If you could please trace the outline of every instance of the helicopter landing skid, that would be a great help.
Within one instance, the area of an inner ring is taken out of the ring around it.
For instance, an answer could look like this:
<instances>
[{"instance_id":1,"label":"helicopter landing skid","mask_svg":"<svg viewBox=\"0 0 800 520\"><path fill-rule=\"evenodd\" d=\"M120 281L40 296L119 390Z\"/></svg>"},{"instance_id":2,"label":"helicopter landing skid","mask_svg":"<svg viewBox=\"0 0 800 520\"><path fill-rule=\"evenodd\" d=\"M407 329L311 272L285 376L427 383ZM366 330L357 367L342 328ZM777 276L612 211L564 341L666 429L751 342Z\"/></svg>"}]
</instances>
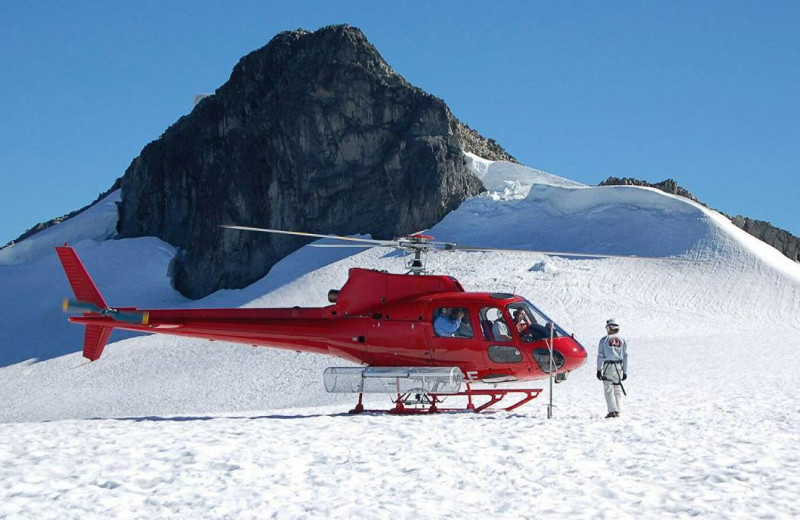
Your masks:
<instances>
[{"instance_id":1,"label":"helicopter landing skid","mask_svg":"<svg viewBox=\"0 0 800 520\"><path fill-rule=\"evenodd\" d=\"M359 394L358 405L348 413L355 414L366 412L381 412L399 415L407 415L430 414L442 412L458 412L467 411L477 413L486 411L503 400L508 394L515 394L523 396L518 401L507 407L503 408L503 411L511 411L529 402L539 396L543 389L472 389L467 385L467 391L447 393L428 393L420 389L397 395L393 400L394 408L387 410L366 410L363 405L363 394ZM440 407L446 397L467 397L466 407L460 408ZM488 401L477 406L473 401L473 397L489 397Z\"/></svg>"}]
</instances>

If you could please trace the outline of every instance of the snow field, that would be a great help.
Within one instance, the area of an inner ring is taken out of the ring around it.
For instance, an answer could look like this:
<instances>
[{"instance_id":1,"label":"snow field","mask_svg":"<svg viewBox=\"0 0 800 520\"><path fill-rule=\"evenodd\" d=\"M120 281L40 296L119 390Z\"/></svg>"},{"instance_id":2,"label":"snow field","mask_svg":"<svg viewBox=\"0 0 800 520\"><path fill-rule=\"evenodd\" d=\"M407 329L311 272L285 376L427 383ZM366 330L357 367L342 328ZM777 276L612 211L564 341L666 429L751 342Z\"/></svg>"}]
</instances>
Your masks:
<instances>
[{"instance_id":1,"label":"snow field","mask_svg":"<svg viewBox=\"0 0 800 520\"><path fill-rule=\"evenodd\" d=\"M671 352L667 342L652 350L635 349L622 419L605 421L601 386L587 367L556 388L556 419L546 420L544 395L520 412L479 415L465 413L418 417L400 417L370 414L348 416L344 405L233 414L82 420L0 425L0 516L23 518L135 517L274 518L459 518L490 515L502 518L563 517L593 518L611 516L623 518L701 516L705 518L752 517L793 517L800 513L795 500L800 471L797 393L787 384L797 380L798 362L774 365L768 378L739 359L727 358L711 370L708 353L692 363L670 362L665 353L684 359L696 345L684 345ZM712 349L739 348L734 338L724 337L707 346ZM776 354L787 354L799 345L781 341Z\"/></svg>"},{"instance_id":2,"label":"snow field","mask_svg":"<svg viewBox=\"0 0 800 520\"><path fill-rule=\"evenodd\" d=\"M647 189L631 187L591 188L525 167L473 158L471 163L493 192L469 200L430 231L437 239L478 246L628 254L689 259L693 262L634 259L593 260L514 253L454 253L429 255L429 268L458 277L467 290L514 292L526 296L584 344L589 352L588 363L555 388L555 420L546 420L547 391L520 411L487 415L445 414L427 417L347 416L356 397L323 392L322 370L347 363L328 357L163 336L114 336L101 361L85 365L80 355L82 328L68 323L57 305L69 290L50 247L65 240L75 245L111 305L164 306L323 306L328 289L341 287L351 266L403 271L403 257L381 250L355 251L304 248L283 260L261 281L242 291L223 291L191 303L170 289L166 271L173 249L156 239L106 241L114 222L111 203L37 235L34 243L0 251L0 319L6 333L0 342L0 518L267 518L456 518L492 516L500 518L797 517L796 489L800 489L800 410L800 267L700 205ZM594 378L596 344L608 317L618 318L630 347L630 372L622 418L606 421L602 385ZM369 396L368 407L389 408L386 396ZM519 385L548 388L545 381Z\"/></svg>"}]
</instances>

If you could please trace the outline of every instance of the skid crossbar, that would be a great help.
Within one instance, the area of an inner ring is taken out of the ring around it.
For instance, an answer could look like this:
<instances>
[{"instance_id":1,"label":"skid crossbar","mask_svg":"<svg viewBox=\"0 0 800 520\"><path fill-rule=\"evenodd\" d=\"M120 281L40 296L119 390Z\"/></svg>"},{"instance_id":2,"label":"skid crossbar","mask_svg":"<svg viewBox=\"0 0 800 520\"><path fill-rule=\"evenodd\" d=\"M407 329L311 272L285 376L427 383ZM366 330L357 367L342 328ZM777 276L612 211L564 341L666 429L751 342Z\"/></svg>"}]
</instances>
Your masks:
<instances>
[{"instance_id":1,"label":"skid crossbar","mask_svg":"<svg viewBox=\"0 0 800 520\"><path fill-rule=\"evenodd\" d=\"M508 394L516 394L522 396L518 401L507 407L503 408L504 411L511 411L529 402L539 396L543 389L471 389L468 383L466 391L447 393L427 393L419 397L418 401L413 405L408 405L410 393L402 394L398 393L393 402L395 404L394 408L387 410L366 410L363 405L363 394L359 394L359 400L357 406L349 412L354 414L366 411L373 412L385 412L402 415L429 414L444 412L470 411L479 413L487 410L503 400ZM465 408L447 408L438 406L448 397L467 397L467 404ZM488 397L488 401L476 406L472 397Z\"/></svg>"}]
</instances>

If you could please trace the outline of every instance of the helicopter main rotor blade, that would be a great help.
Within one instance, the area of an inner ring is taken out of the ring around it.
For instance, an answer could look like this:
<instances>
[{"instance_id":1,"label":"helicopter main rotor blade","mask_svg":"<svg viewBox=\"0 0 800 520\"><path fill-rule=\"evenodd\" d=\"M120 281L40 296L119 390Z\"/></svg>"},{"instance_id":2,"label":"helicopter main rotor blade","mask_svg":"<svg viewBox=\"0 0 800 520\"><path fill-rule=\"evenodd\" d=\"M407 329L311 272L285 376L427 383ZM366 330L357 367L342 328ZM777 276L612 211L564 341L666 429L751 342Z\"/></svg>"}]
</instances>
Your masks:
<instances>
[{"instance_id":1,"label":"helicopter main rotor blade","mask_svg":"<svg viewBox=\"0 0 800 520\"><path fill-rule=\"evenodd\" d=\"M548 251L496 248L477 247L469 246L462 246L455 243L433 243L437 246L443 246L442 249L472 252L500 252L538 254L549 256L559 256L585 258L610 258L652 260L670 261L679 262L696 262L696 260L664 257L655 257L632 255L599 254L557 251Z\"/></svg>"},{"instance_id":2,"label":"helicopter main rotor blade","mask_svg":"<svg viewBox=\"0 0 800 520\"><path fill-rule=\"evenodd\" d=\"M390 247L415 252L436 250L451 251L480 252L500 252L534 254L581 258L608 258L657 260L671 262L699 262L697 260L677 258L628 255L600 254L585 253L562 251L548 251L502 248L495 248L468 246L448 242L432 241L430 236L417 234L402 237L395 240L380 240L359 238L303 232L233 225L222 225L223 228L247 231L253 231L278 234L356 242L362 245L349 246L342 244L308 244L314 247Z\"/></svg>"},{"instance_id":3,"label":"helicopter main rotor blade","mask_svg":"<svg viewBox=\"0 0 800 520\"><path fill-rule=\"evenodd\" d=\"M358 242L368 244L387 246L394 246L398 243L394 241L378 240L339 236L340 235L329 235L304 232L279 230L275 229L259 228L245 226L229 225L221 225L220 227L237 230L263 232L267 233L291 235L297 236L317 238L325 238L346 241Z\"/></svg>"},{"instance_id":4,"label":"helicopter main rotor blade","mask_svg":"<svg viewBox=\"0 0 800 520\"><path fill-rule=\"evenodd\" d=\"M382 247L381 245L357 244L317 244L313 243L308 245L309 247L326 248L357 248L368 249L374 247Z\"/></svg>"}]
</instances>

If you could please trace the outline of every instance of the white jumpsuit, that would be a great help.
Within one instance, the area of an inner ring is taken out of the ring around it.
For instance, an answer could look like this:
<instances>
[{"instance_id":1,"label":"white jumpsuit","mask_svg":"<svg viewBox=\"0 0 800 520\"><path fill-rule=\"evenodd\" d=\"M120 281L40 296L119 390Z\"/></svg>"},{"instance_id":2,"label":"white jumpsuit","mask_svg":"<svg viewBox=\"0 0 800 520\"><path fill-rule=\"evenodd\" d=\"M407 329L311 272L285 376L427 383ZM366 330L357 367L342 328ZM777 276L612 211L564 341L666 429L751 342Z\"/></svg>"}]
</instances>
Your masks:
<instances>
[{"instance_id":1,"label":"white jumpsuit","mask_svg":"<svg viewBox=\"0 0 800 520\"><path fill-rule=\"evenodd\" d=\"M605 397L609 413L621 411L622 393L620 384L624 373L627 374L628 365L627 346L626 341L617 334L611 334L601 339L598 347L597 370L602 373Z\"/></svg>"}]
</instances>

